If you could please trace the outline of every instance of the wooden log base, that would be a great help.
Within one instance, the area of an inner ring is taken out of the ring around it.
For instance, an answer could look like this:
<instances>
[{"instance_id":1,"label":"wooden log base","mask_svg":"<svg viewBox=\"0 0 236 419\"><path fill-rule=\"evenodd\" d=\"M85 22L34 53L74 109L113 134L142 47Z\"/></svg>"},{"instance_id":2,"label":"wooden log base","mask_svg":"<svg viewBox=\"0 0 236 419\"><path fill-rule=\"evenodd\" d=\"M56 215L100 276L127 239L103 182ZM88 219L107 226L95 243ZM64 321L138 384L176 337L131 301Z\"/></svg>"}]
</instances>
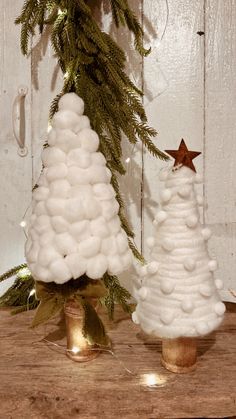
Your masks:
<instances>
[{"instance_id":1,"label":"wooden log base","mask_svg":"<svg viewBox=\"0 0 236 419\"><path fill-rule=\"evenodd\" d=\"M197 351L196 340L191 338L180 338L176 339L166 339L162 341L162 357L161 361L163 366L168 370L172 372L181 374L188 373L196 369Z\"/></svg>"}]
</instances>

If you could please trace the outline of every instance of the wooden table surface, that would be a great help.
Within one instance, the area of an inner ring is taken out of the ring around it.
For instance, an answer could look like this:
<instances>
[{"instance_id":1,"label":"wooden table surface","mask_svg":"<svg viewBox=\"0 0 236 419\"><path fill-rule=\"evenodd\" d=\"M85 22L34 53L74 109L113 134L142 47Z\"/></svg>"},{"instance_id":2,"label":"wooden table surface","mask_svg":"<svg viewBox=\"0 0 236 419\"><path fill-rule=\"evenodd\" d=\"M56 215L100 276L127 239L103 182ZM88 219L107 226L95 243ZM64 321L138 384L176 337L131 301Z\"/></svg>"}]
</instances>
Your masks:
<instances>
[{"instance_id":1,"label":"wooden table surface","mask_svg":"<svg viewBox=\"0 0 236 419\"><path fill-rule=\"evenodd\" d=\"M62 320L56 319L34 331L28 328L33 315L32 311L12 317L8 310L0 310L1 327L0 337L0 419L36 419L40 418L59 419L75 418L84 419L111 419L115 418L130 419L142 418L149 419L172 418L233 418L236 413L236 305L229 304L224 323L217 332L198 341L199 357L196 371L183 375L176 375L165 370L160 363L160 342L143 334L138 327L131 322L128 316L117 309L115 324L106 323L112 340L115 356L109 353L103 353L92 362L80 364L69 360L65 355L65 333ZM43 337L50 341L63 346L58 346L44 342Z\"/></svg>"}]
</instances>

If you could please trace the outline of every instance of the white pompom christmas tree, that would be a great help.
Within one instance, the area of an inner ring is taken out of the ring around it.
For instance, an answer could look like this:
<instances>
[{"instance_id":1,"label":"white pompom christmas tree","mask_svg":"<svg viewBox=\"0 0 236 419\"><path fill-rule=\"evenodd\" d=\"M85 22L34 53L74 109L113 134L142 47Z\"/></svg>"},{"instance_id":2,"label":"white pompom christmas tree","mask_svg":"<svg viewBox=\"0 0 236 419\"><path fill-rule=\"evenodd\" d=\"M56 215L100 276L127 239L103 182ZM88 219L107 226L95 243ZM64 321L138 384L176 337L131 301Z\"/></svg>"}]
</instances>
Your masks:
<instances>
[{"instance_id":1,"label":"white pompom christmas tree","mask_svg":"<svg viewBox=\"0 0 236 419\"><path fill-rule=\"evenodd\" d=\"M74 93L67 93L60 99L58 112L53 117L51 130L48 136L48 147L44 149L42 156L43 170L38 182L38 186L33 193L32 215L28 231L28 237L25 250L28 265L35 279L39 281L62 284L72 279L76 279L85 274L89 279L99 279L107 272L112 275L116 275L127 269L133 260L129 249L127 237L121 226L118 214L119 205L116 200L114 190L110 183L111 177L111 172L106 166L106 161L103 155L98 151L99 145L98 135L91 129L89 119L83 115L84 109L84 102Z\"/></svg>"},{"instance_id":2,"label":"white pompom christmas tree","mask_svg":"<svg viewBox=\"0 0 236 419\"><path fill-rule=\"evenodd\" d=\"M148 239L147 243L151 249L152 262L141 269L141 278L142 286L137 292L138 305L133 315L133 320L140 325L145 332L166 339L173 339L187 337L195 337L208 334L216 328L222 320L225 309L225 305L221 302L218 291L222 286L222 281L214 278L213 273L217 268L217 262L209 258L206 244L211 234L210 230L201 226L198 206L202 204L202 198L195 193L194 185L202 180L196 172L191 160L201 153L189 151L182 140L178 151L166 151L176 160L173 169L161 171L160 180L164 182L164 188L161 193L161 201L162 209L157 213L154 221L155 231L154 236Z\"/></svg>"}]
</instances>

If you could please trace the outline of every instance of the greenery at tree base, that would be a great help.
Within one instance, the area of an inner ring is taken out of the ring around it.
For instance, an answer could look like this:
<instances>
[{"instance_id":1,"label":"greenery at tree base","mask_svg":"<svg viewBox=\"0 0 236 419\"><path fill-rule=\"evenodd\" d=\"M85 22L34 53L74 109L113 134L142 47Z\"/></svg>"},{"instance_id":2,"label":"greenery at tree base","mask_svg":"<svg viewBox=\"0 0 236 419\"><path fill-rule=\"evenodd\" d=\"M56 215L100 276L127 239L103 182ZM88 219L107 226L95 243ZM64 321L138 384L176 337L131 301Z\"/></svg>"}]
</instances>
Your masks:
<instances>
[{"instance_id":1,"label":"greenery at tree base","mask_svg":"<svg viewBox=\"0 0 236 419\"><path fill-rule=\"evenodd\" d=\"M64 75L64 84L62 90L52 102L50 112L50 120L58 108L58 102L61 96L68 92L76 92L85 102L85 114L89 117L92 127L100 137L100 150L106 158L107 166L112 172L112 182L120 208L119 215L122 226L129 238L129 245L136 258L143 262L144 260L133 242L134 234L126 218L124 201L119 186L118 175L125 175L126 170L122 161L122 145L125 140L134 145L140 140L153 156L165 160L169 158L154 145L152 138L156 136L157 132L147 124L147 117L142 102L143 93L130 79L125 73L126 59L125 53L110 35L100 29L94 17L90 2L83 0L25 0L20 16L16 19L16 23L21 25L21 50L24 55L28 55L30 40L37 28L41 34L47 26L51 28L51 42L61 69ZM135 48L142 57L151 52L143 47L143 30L141 26L126 0L109 0L113 19L116 27L125 26L133 34ZM129 293L119 284L119 279L106 273L102 279L108 291L102 302L107 306L109 316L113 317L115 302L119 303L126 311L130 312L130 307L127 301L130 297ZM17 277L15 284L1 300L12 305L11 295L23 291L19 286L19 278ZM25 306L32 308L28 303L28 288L24 295L17 300ZM92 318L93 313L88 310ZM37 304L36 299L32 304Z\"/></svg>"}]
</instances>

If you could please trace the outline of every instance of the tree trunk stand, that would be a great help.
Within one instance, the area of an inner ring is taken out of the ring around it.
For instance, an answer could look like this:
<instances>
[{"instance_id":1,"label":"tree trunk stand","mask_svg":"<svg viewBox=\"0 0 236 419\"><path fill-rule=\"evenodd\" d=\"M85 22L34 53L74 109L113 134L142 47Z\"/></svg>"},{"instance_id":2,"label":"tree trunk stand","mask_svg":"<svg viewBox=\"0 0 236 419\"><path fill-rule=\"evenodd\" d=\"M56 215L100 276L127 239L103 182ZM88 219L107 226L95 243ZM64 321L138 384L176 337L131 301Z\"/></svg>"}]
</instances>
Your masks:
<instances>
[{"instance_id":1,"label":"tree trunk stand","mask_svg":"<svg viewBox=\"0 0 236 419\"><path fill-rule=\"evenodd\" d=\"M187 373L194 370L196 368L197 354L197 350L196 339L190 338L178 338L176 339L164 339L162 342L162 357L161 361L163 366L168 370L175 373Z\"/></svg>"}]
</instances>

